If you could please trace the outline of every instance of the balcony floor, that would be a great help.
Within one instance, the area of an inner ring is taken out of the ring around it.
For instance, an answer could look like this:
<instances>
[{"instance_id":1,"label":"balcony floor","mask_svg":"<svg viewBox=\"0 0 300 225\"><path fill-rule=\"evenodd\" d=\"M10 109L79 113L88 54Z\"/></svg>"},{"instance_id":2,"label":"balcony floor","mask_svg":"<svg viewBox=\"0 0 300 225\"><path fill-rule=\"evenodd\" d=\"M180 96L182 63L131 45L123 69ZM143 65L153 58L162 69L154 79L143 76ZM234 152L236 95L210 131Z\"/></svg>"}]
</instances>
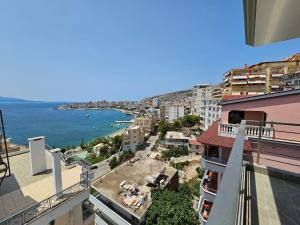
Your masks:
<instances>
[{"instance_id":1,"label":"balcony floor","mask_svg":"<svg viewBox=\"0 0 300 225\"><path fill-rule=\"evenodd\" d=\"M256 224L265 225L295 225L300 224L300 183L289 182L283 179L273 177L256 172L252 172L248 171L248 178L250 181L250 191L248 191L248 199L250 204L248 210L250 214L247 218L248 220L248 225L258 225Z\"/></svg>"}]
</instances>

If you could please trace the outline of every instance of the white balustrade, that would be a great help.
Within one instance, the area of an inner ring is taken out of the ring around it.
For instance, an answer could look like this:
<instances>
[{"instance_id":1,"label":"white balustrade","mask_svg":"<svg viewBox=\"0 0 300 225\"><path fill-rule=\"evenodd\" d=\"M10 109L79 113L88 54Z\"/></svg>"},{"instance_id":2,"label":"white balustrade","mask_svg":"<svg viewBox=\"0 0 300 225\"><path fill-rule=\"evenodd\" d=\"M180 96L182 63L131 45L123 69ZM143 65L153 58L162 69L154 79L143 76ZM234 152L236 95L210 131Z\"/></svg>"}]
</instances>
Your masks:
<instances>
[{"instance_id":1,"label":"white balustrade","mask_svg":"<svg viewBox=\"0 0 300 225\"><path fill-rule=\"evenodd\" d=\"M220 136L235 137L238 129L240 125L238 124L228 124L220 123L219 126L219 134ZM251 125L246 125L245 128L245 135L249 137L259 137L259 126ZM261 137L264 138L273 138L274 130L275 129L271 127L267 127L263 126L261 132Z\"/></svg>"}]
</instances>

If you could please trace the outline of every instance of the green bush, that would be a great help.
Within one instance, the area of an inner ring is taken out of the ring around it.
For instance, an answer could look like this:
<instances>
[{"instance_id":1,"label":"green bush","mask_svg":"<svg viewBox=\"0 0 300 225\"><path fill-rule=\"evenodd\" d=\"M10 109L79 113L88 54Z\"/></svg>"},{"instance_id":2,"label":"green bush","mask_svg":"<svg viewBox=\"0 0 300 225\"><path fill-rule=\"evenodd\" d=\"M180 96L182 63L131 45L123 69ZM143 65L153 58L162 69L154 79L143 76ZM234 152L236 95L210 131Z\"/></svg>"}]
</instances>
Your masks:
<instances>
[{"instance_id":1,"label":"green bush","mask_svg":"<svg viewBox=\"0 0 300 225\"><path fill-rule=\"evenodd\" d=\"M162 159L165 160L169 160L173 157L178 157L186 155L188 155L188 147L186 146L182 146L176 147L175 146L171 147L171 148L167 150L162 152Z\"/></svg>"},{"instance_id":2,"label":"green bush","mask_svg":"<svg viewBox=\"0 0 300 225\"><path fill-rule=\"evenodd\" d=\"M173 163L172 161L171 166L172 166L177 169L179 170L183 170L184 166L186 166L190 163L187 161L183 161L185 162Z\"/></svg>"},{"instance_id":3,"label":"green bush","mask_svg":"<svg viewBox=\"0 0 300 225\"><path fill-rule=\"evenodd\" d=\"M146 225L158 224L161 225L199 225L198 217L196 211L192 207L192 196L185 193L181 191L177 191L177 192L166 189L162 190L155 190L152 194L152 203L150 208L148 209L146 219Z\"/></svg>"},{"instance_id":4,"label":"green bush","mask_svg":"<svg viewBox=\"0 0 300 225\"><path fill-rule=\"evenodd\" d=\"M202 178L203 177L205 173L205 169L198 167L197 166L196 171L198 172L198 176L201 180Z\"/></svg>"},{"instance_id":5,"label":"green bush","mask_svg":"<svg viewBox=\"0 0 300 225\"><path fill-rule=\"evenodd\" d=\"M119 157L119 159L118 159L115 157L113 157L109 164L111 169L113 169L124 162L134 157L134 153L133 152L129 150L130 151L124 151Z\"/></svg>"},{"instance_id":6,"label":"green bush","mask_svg":"<svg viewBox=\"0 0 300 225\"><path fill-rule=\"evenodd\" d=\"M119 162L117 158L115 157L113 157L110 162L109 165L111 169L113 169L119 165Z\"/></svg>"}]
</instances>

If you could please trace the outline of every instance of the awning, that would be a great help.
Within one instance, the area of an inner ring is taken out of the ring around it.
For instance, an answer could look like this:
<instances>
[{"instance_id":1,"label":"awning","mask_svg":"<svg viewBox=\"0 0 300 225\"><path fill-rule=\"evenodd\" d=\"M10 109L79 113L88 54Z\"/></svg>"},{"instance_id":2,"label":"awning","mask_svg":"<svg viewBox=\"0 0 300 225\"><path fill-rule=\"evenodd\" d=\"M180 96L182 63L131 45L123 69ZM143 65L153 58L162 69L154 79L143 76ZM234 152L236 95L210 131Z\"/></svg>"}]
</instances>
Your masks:
<instances>
[{"instance_id":1,"label":"awning","mask_svg":"<svg viewBox=\"0 0 300 225\"><path fill-rule=\"evenodd\" d=\"M244 0L244 12L245 30L246 44L250 45L255 46L266 44L300 37L300 1L298 0Z\"/></svg>"}]
</instances>

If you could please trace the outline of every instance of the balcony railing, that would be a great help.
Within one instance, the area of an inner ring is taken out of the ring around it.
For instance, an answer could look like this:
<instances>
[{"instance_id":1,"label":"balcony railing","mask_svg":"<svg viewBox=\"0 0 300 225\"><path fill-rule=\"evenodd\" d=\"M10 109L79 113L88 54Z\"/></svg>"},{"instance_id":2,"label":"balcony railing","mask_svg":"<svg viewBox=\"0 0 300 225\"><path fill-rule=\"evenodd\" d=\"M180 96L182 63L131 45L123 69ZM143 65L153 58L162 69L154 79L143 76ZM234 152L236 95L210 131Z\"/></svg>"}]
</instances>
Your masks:
<instances>
[{"instance_id":1,"label":"balcony railing","mask_svg":"<svg viewBox=\"0 0 300 225\"><path fill-rule=\"evenodd\" d=\"M84 180L48 198L22 211L0 222L0 225L20 225L28 223L53 208L72 198L78 194L89 188L89 184L88 180Z\"/></svg>"},{"instance_id":2,"label":"balcony railing","mask_svg":"<svg viewBox=\"0 0 300 225\"><path fill-rule=\"evenodd\" d=\"M222 180L218 189L218 193L215 199L206 224L211 225L223 225L242 224L241 221L243 221L242 214L243 216L242 209L243 203L241 200L242 198L240 190L241 190L241 178L243 175L243 163L242 165L243 155L244 138L245 128L245 122L244 120L238 129L236 134L236 138L231 152L225 172L223 175Z\"/></svg>"},{"instance_id":3,"label":"balcony railing","mask_svg":"<svg viewBox=\"0 0 300 225\"><path fill-rule=\"evenodd\" d=\"M91 174L90 165L87 161L79 160L74 162L82 167L82 172L80 175L80 181L74 185L65 189L59 193L55 194L50 197L27 208L1 221L0 220L0 225L20 225L25 224L30 222L66 201L72 198L85 190L89 189L90 185L90 176ZM49 149L48 145L46 149Z\"/></svg>"},{"instance_id":4,"label":"balcony railing","mask_svg":"<svg viewBox=\"0 0 300 225\"><path fill-rule=\"evenodd\" d=\"M203 201L200 207L199 211L199 215L200 223L203 225L205 225L207 222L211 209L213 205L213 203L208 201L208 200L203 198Z\"/></svg>"},{"instance_id":5,"label":"balcony railing","mask_svg":"<svg viewBox=\"0 0 300 225\"><path fill-rule=\"evenodd\" d=\"M214 201L215 195L216 197L217 190L213 188L210 187L208 179L205 177L203 177L200 184L200 192L201 196L209 201ZM207 169L205 174L208 175L209 171Z\"/></svg>"},{"instance_id":6,"label":"balcony railing","mask_svg":"<svg viewBox=\"0 0 300 225\"><path fill-rule=\"evenodd\" d=\"M273 127L269 127L261 126L261 131L260 130L260 126L250 125L245 125L245 135L247 136L254 137L258 138L261 132L261 137L263 138L272 139L274 136L274 129ZM239 124L229 124L219 123L219 135L222 136L235 137L240 126Z\"/></svg>"},{"instance_id":7,"label":"balcony railing","mask_svg":"<svg viewBox=\"0 0 300 225\"><path fill-rule=\"evenodd\" d=\"M223 165L221 166L226 166L227 162L227 160L225 160L215 157L211 157L204 154L202 155L202 159L204 159L204 160L219 164Z\"/></svg>"}]
</instances>

